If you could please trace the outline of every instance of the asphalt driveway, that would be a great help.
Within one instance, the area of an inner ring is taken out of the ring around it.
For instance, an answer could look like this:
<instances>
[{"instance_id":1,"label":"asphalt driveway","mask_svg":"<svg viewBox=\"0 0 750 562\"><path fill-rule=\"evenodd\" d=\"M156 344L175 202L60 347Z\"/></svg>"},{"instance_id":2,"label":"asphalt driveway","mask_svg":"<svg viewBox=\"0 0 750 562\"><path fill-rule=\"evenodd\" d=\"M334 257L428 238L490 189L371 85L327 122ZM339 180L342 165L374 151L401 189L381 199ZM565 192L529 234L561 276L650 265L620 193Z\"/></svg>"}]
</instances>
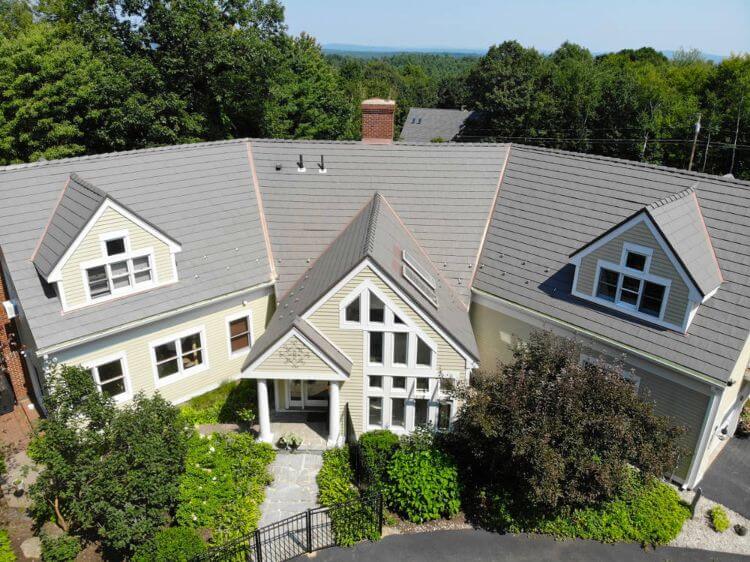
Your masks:
<instances>
[{"instance_id":1,"label":"asphalt driveway","mask_svg":"<svg viewBox=\"0 0 750 562\"><path fill-rule=\"evenodd\" d=\"M702 489L705 497L722 504L745 517L750 518L750 438L739 438L735 437L728 442L718 457L709 468L699 485Z\"/></svg>"},{"instance_id":2,"label":"asphalt driveway","mask_svg":"<svg viewBox=\"0 0 750 562\"><path fill-rule=\"evenodd\" d=\"M478 561L539 562L543 561L568 562L708 562L748 561L750 557L688 549L670 548L666 547L653 550L645 550L634 544L607 545L593 541L575 540L557 541L549 537L517 535L502 535L479 530L459 530L389 536L376 543L363 543L351 548L331 548L313 554L316 562L334 562L347 561L370 562L392 561L467 562Z\"/></svg>"}]
</instances>

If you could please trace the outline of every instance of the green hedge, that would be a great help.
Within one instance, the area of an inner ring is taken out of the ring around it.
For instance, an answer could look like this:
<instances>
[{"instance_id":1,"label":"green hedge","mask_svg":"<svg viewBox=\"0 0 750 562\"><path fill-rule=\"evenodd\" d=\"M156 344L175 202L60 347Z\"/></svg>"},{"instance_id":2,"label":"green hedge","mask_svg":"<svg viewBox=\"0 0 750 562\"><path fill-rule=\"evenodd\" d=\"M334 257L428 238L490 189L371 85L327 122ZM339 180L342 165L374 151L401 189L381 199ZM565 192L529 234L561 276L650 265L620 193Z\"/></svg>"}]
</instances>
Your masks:
<instances>
[{"instance_id":1,"label":"green hedge","mask_svg":"<svg viewBox=\"0 0 750 562\"><path fill-rule=\"evenodd\" d=\"M323 461L322 466L316 478L318 489L318 500L321 505L326 507L347 502L359 498L359 493L354 484L354 474L350 462L350 456L348 447L325 450L323 454Z\"/></svg>"},{"instance_id":2,"label":"green hedge","mask_svg":"<svg viewBox=\"0 0 750 562\"><path fill-rule=\"evenodd\" d=\"M271 445L256 442L251 433L230 434L216 434L203 438L196 434L190 440L186 463L186 468L179 485L176 519L181 526L196 528L206 527L214 531L214 541L220 543L252 532L257 526L260 515L260 507L265 495L265 487L273 481L267 467L276 456Z\"/></svg>"},{"instance_id":3,"label":"green hedge","mask_svg":"<svg viewBox=\"0 0 750 562\"><path fill-rule=\"evenodd\" d=\"M194 529L183 527L173 527L160 530L152 540L138 548L131 562L189 562L208 550L206 545Z\"/></svg>"},{"instance_id":4,"label":"green hedge","mask_svg":"<svg viewBox=\"0 0 750 562\"><path fill-rule=\"evenodd\" d=\"M637 476L633 476L626 492L619 498L596 507L578 509L552 517L537 517L513 508L502 494L490 498L484 497L477 498L476 504L482 506L484 512L480 513L484 526L508 532L532 532L553 535L557 537L591 539L603 542L638 542L642 544L661 545L669 543L679 535L684 521L690 517L690 510L681 500L674 488L655 479L644 482Z\"/></svg>"},{"instance_id":5,"label":"green hedge","mask_svg":"<svg viewBox=\"0 0 750 562\"><path fill-rule=\"evenodd\" d=\"M366 477L370 480L369 484L376 490L382 490L387 478L387 472L390 461L399 446L399 440L398 436L388 430L374 430L361 435L358 442L358 447L361 461Z\"/></svg>"},{"instance_id":6,"label":"green hedge","mask_svg":"<svg viewBox=\"0 0 750 562\"><path fill-rule=\"evenodd\" d=\"M238 382L226 382L214 390L193 398L180 407L182 418L191 425L202 424L250 422L255 416L255 409L257 402L257 393L256 380L243 380Z\"/></svg>"}]
</instances>

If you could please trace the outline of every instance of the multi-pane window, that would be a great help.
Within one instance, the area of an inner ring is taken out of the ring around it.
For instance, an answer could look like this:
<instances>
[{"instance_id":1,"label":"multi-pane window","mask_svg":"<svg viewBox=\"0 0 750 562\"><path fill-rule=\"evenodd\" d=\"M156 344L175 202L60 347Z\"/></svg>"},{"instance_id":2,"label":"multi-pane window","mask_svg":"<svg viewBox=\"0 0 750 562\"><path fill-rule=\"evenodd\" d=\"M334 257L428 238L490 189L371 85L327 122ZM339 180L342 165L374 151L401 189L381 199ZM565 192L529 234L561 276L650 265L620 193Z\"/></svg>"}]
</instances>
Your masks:
<instances>
[{"instance_id":1,"label":"multi-pane window","mask_svg":"<svg viewBox=\"0 0 750 562\"><path fill-rule=\"evenodd\" d=\"M86 270L89 292L92 300L127 290L131 287L150 282L152 278L152 269L150 257L147 255L116 261L106 264L89 268Z\"/></svg>"},{"instance_id":2,"label":"multi-pane window","mask_svg":"<svg viewBox=\"0 0 750 562\"><path fill-rule=\"evenodd\" d=\"M640 312L654 316L659 316L662 308L663 298L664 300L665 287L659 284L646 281L644 287L639 307Z\"/></svg>"},{"instance_id":3,"label":"multi-pane window","mask_svg":"<svg viewBox=\"0 0 750 562\"><path fill-rule=\"evenodd\" d=\"M156 346L154 348L154 356L158 378L163 379L170 376L187 371L204 363L203 346L201 332L196 332Z\"/></svg>"},{"instance_id":4,"label":"multi-pane window","mask_svg":"<svg viewBox=\"0 0 750 562\"><path fill-rule=\"evenodd\" d=\"M391 425L402 428L406 426L405 408L406 400L403 398L391 398Z\"/></svg>"},{"instance_id":5,"label":"multi-pane window","mask_svg":"<svg viewBox=\"0 0 750 562\"><path fill-rule=\"evenodd\" d=\"M107 396L115 398L125 395L127 391L123 365L121 359L118 359L94 366L88 369L101 392Z\"/></svg>"},{"instance_id":6,"label":"multi-pane window","mask_svg":"<svg viewBox=\"0 0 750 562\"><path fill-rule=\"evenodd\" d=\"M660 317L663 306L666 289L665 285L639 276L638 271L643 271L648 262L644 255L627 251L625 259L625 269L621 272L605 267L600 267L596 296L602 299L653 317Z\"/></svg>"},{"instance_id":7,"label":"multi-pane window","mask_svg":"<svg viewBox=\"0 0 750 562\"><path fill-rule=\"evenodd\" d=\"M408 344L409 334L405 332L395 332L393 335L393 364L406 365L408 360Z\"/></svg>"},{"instance_id":8,"label":"multi-pane window","mask_svg":"<svg viewBox=\"0 0 750 562\"><path fill-rule=\"evenodd\" d=\"M383 403L383 399L380 397L369 397L369 404L368 421L370 425L382 426L383 416L382 407Z\"/></svg>"},{"instance_id":9,"label":"multi-pane window","mask_svg":"<svg viewBox=\"0 0 750 562\"><path fill-rule=\"evenodd\" d=\"M612 302L614 302L617 294L617 288L619 281L619 273L602 267L600 271L598 288L597 289L597 296Z\"/></svg>"},{"instance_id":10,"label":"multi-pane window","mask_svg":"<svg viewBox=\"0 0 750 562\"><path fill-rule=\"evenodd\" d=\"M384 337L384 332L369 332L369 359L370 363L383 364L383 355L384 349L383 345Z\"/></svg>"},{"instance_id":11,"label":"multi-pane window","mask_svg":"<svg viewBox=\"0 0 750 562\"><path fill-rule=\"evenodd\" d=\"M249 318L247 315L230 321L229 324L230 349L233 354L250 348L251 344L251 334Z\"/></svg>"},{"instance_id":12,"label":"multi-pane window","mask_svg":"<svg viewBox=\"0 0 750 562\"><path fill-rule=\"evenodd\" d=\"M360 297L357 297L355 300L348 304L345 311L345 315L346 321L351 322L360 322Z\"/></svg>"},{"instance_id":13,"label":"multi-pane window","mask_svg":"<svg viewBox=\"0 0 750 562\"><path fill-rule=\"evenodd\" d=\"M424 366L432 366L432 355L433 351L426 342L424 342L421 338L417 337L417 354L416 361L417 365Z\"/></svg>"}]
</instances>

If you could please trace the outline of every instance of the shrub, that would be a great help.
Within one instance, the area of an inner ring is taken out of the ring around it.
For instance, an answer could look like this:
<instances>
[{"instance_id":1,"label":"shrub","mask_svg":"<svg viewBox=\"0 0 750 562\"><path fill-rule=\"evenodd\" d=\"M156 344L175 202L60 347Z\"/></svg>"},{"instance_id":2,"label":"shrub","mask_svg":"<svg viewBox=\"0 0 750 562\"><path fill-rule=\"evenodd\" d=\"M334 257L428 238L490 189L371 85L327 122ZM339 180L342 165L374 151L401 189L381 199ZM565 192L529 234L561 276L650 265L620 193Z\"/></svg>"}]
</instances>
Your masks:
<instances>
[{"instance_id":1,"label":"shrub","mask_svg":"<svg viewBox=\"0 0 750 562\"><path fill-rule=\"evenodd\" d=\"M256 402L256 382L252 380L243 380L238 382L225 382L216 389L191 399L181 406L181 414L186 423L193 425L221 423L250 423L256 415L254 409Z\"/></svg>"},{"instance_id":2,"label":"shrub","mask_svg":"<svg viewBox=\"0 0 750 562\"><path fill-rule=\"evenodd\" d=\"M159 531L152 540L138 548L131 562L189 562L206 551L207 547L195 529L183 527L171 527Z\"/></svg>"},{"instance_id":3,"label":"shrub","mask_svg":"<svg viewBox=\"0 0 750 562\"><path fill-rule=\"evenodd\" d=\"M213 529L215 542L220 543L251 532L256 528L260 515L260 506L263 501L266 487L273 480L267 468L276 456L271 445L256 442L251 433L234 434L216 434L203 438L196 434L190 439L185 470L179 482L178 503L176 518L180 525L193 528L207 527Z\"/></svg>"},{"instance_id":4,"label":"shrub","mask_svg":"<svg viewBox=\"0 0 750 562\"><path fill-rule=\"evenodd\" d=\"M750 436L750 400L744 404L740 417L736 431L736 435L740 437L745 437Z\"/></svg>"},{"instance_id":5,"label":"shrub","mask_svg":"<svg viewBox=\"0 0 750 562\"><path fill-rule=\"evenodd\" d=\"M715 505L709 512L709 514L712 526L716 532L723 533L730 527L730 521L728 515L723 507L719 505Z\"/></svg>"},{"instance_id":6,"label":"shrub","mask_svg":"<svg viewBox=\"0 0 750 562\"><path fill-rule=\"evenodd\" d=\"M7 530L3 529L0 529L0 562L14 562L16 559Z\"/></svg>"},{"instance_id":7,"label":"shrub","mask_svg":"<svg viewBox=\"0 0 750 562\"><path fill-rule=\"evenodd\" d=\"M52 537L44 535L41 540L42 554L41 558L43 562L69 562L74 561L81 550L81 544L78 538L70 535L61 535L57 537Z\"/></svg>"},{"instance_id":8,"label":"shrub","mask_svg":"<svg viewBox=\"0 0 750 562\"><path fill-rule=\"evenodd\" d=\"M347 502L356 498L360 495L353 483L354 475L350 462L349 448L345 447L331 449L324 451L322 466L316 477L318 488L318 500L321 505L326 507Z\"/></svg>"},{"instance_id":9,"label":"shrub","mask_svg":"<svg viewBox=\"0 0 750 562\"><path fill-rule=\"evenodd\" d=\"M426 521L455 515L460 510L460 491L457 468L452 458L437 447L410 446L408 441L394 453L387 470L388 480L385 486L385 498L390 507L411 521L419 523Z\"/></svg>"},{"instance_id":10,"label":"shrub","mask_svg":"<svg viewBox=\"0 0 750 562\"><path fill-rule=\"evenodd\" d=\"M615 498L622 490L630 466L636 466L645 477L658 477L674 469L680 452L677 440L682 431L653 412L653 402L639 398L631 383L623 379L620 367L600 361L593 365L580 363L581 348L576 342L545 332L534 332L527 341L514 347L514 362L501 366L497 373L479 373L472 379L472 387L459 387L456 394L462 402L453 431L448 437L467 484L489 490L506 489L516 504L553 514L561 508L583 508Z\"/></svg>"},{"instance_id":11,"label":"shrub","mask_svg":"<svg viewBox=\"0 0 750 562\"><path fill-rule=\"evenodd\" d=\"M381 489L387 476L387 471L388 465L392 457L399 445L399 438L395 434L388 430L376 430L362 434L359 439L358 446L360 461L370 484L377 490Z\"/></svg>"},{"instance_id":12,"label":"shrub","mask_svg":"<svg viewBox=\"0 0 750 562\"><path fill-rule=\"evenodd\" d=\"M119 406L97 390L89 372L81 367L63 366L50 371L46 404L49 416L38 423L36 433L28 450L30 457L43 467L36 483L30 488L34 511L39 521L53 519L65 532L98 538L106 549L127 557L138 545L148 540L168 521L175 506L180 475L183 471L188 438L191 432L179 420L178 410L157 394L150 399L138 393L130 404Z\"/></svg>"},{"instance_id":13,"label":"shrub","mask_svg":"<svg viewBox=\"0 0 750 562\"><path fill-rule=\"evenodd\" d=\"M479 511L482 515L480 522L487 527L513 533L528 532L548 534L559 537L589 539L605 542L639 542L643 544L660 545L668 544L678 536L685 520L690 517L690 509L682 502L674 488L654 478L645 481L636 473L630 470L624 490L620 497L596 506L573 509L563 508L558 515L548 516L526 510L527 506L514 504L511 494L497 493L491 499L481 493L475 502L482 505Z\"/></svg>"}]
</instances>

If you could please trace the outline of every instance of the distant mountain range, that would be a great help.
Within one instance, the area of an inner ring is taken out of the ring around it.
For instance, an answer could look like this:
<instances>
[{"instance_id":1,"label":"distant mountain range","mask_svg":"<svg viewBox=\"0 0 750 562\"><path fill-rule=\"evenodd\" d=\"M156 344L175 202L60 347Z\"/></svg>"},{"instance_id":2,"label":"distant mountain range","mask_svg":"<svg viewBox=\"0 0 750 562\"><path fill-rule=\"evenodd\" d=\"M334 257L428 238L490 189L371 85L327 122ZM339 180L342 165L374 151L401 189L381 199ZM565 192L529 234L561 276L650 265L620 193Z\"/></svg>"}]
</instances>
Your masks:
<instances>
[{"instance_id":1,"label":"distant mountain range","mask_svg":"<svg viewBox=\"0 0 750 562\"><path fill-rule=\"evenodd\" d=\"M327 54L336 54L345 55L363 58L372 58L399 54L410 53L442 54L460 57L475 57L484 55L488 49L476 49L442 48L438 47L432 48L369 46L352 44L336 43L331 43L322 45L323 51ZM716 63L722 62L725 56L706 53L702 53L703 57ZM662 53L669 58L672 59L676 51L672 50L663 50ZM549 54L549 51L541 51L545 54ZM594 55L598 55L603 53L595 52Z\"/></svg>"}]
</instances>

